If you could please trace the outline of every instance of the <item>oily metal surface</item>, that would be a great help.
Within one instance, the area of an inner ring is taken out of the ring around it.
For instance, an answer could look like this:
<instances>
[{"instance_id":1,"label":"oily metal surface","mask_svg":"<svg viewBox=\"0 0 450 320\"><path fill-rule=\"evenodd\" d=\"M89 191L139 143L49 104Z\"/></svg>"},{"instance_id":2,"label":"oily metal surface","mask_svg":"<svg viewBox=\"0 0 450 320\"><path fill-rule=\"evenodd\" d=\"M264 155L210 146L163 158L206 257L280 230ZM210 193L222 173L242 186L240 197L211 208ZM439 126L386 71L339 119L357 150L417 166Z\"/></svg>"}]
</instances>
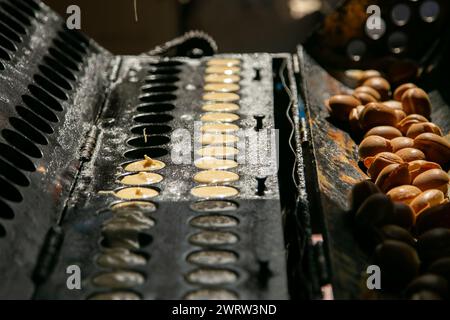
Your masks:
<instances>
[{"instance_id":1,"label":"oily metal surface","mask_svg":"<svg viewBox=\"0 0 450 320\"><path fill-rule=\"evenodd\" d=\"M22 195L23 201L15 202L1 199L14 213L14 217L9 220L0 219L0 224L6 229L6 234L0 241L0 298L30 298L34 289L31 279L31 274L37 262L37 257L46 233L62 212L79 165L79 150L83 141L73 137L83 137L88 129L96 114L101 97L98 92L103 92L106 85L106 69L112 56L91 41L81 61L75 63L80 70L71 72L74 80L69 82L73 90L63 90L67 100L60 99L47 92L61 106L61 111L54 112L58 120L49 124L52 128L53 133L45 135L46 144L41 145L35 144L42 156L38 158L28 157L37 171L31 172L22 170L19 163L10 162L0 153L0 158L21 171L29 182L29 186L17 186L8 180ZM39 65L45 65L43 56L50 56L49 49L55 50L57 46L53 42L62 32L66 37L69 32L63 28L63 20L43 4L39 3L40 9L34 11L35 18L30 18L31 26L24 26L26 34L20 35L20 41L16 44L17 50L11 53L11 61L0 61L6 69L0 71L0 85L2 89L0 100L0 128L14 131L9 122L9 117L22 118L16 111L16 106L27 107L22 99L22 95L32 95L29 85L40 87L36 82L35 77L39 73ZM70 48L70 44L60 39L59 47ZM14 17L1 9L1 13L8 16L21 25ZM3 135L0 139L1 144L8 144ZM0 1L9 5L13 1ZM15 151L23 152L14 146Z\"/></svg>"},{"instance_id":2,"label":"oily metal surface","mask_svg":"<svg viewBox=\"0 0 450 320\"><path fill-rule=\"evenodd\" d=\"M142 273L146 279L144 284L131 289L145 299L183 299L188 292L204 287L186 281L185 276L190 272L199 268L225 269L237 273L237 281L219 287L236 293L239 299L287 299L286 284L285 255L279 233L274 227L280 223L279 217L272 213L279 202L272 200L262 200L258 205L249 200L239 201L239 210L226 214L239 220L238 227L227 227L210 229L221 232L230 232L238 237L238 243L209 246L196 245L189 242L189 237L205 229L199 228L192 228L188 222L201 214L188 209L190 203L184 202L171 203L167 202L158 203L158 211L145 215L154 219L156 223L154 227L145 232L151 237L150 243L136 251L149 257L147 265L130 268ZM37 294L37 299L85 299L96 293L114 291L107 288L94 287L91 281L93 277L110 269L98 267L96 260L101 251L101 224L115 214L111 212L95 213L91 211L79 210L76 219L71 219L71 226L67 230L58 265L48 283L41 287ZM191 254L205 249L231 252L237 255L237 261L224 264L214 263L210 265L188 262L187 257ZM67 277L66 268L71 265L80 266L82 274L81 290L69 290L66 285Z\"/></svg>"},{"instance_id":3,"label":"oily metal surface","mask_svg":"<svg viewBox=\"0 0 450 320\"><path fill-rule=\"evenodd\" d=\"M355 239L350 220L348 195L353 185L358 182L368 178L358 165L357 145L350 136L347 128L339 127L332 122L325 107L324 101L333 95L350 89L345 87L336 79L331 76L300 48L298 52L306 102L314 151L322 212L315 212L314 215L323 219L326 239L331 267L334 296L339 299L349 299L362 298L365 290L364 274L369 263L370 253L364 251L358 244ZM443 91L431 86L428 91L432 102L432 121L441 127L444 132L450 132L450 110L443 97Z\"/></svg>"},{"instance_id":4,"label":"oily metal surface","mask_svg":"<svg viewBox=\"0 0 450 320\"><path fill-rule=\"evenodd\" d=\"M155 220L155 225L146 232L146 245L138 249L149 257L147 265L132 269L141 271L146 280L144 284L130 289L146 299L177 299L196 296L196 290L205 289L225 290L238 299L283 299L288 297L286 267L277 175L277 170L265 163L245 163L232 170L240 175L240 181L230 184L239 190L239 195L229 200L237 204L237 210L217 213L202 213L193 211L190 207L198 200L190 194L190 189L195 186L192 178L199 170L192 163L174 164L170 152L175 144L173 134L161 134L171 139L170 144L159 146L167 149L169 154L156 158L166 163L166 167L156 172L165 177L163 181L153 186L161 193L152 200L157 206L157 211L144 213ZM107 271L95 264L95 258L103 249L101 225L114 214L108 208L119 201L110 192L122 186L115 180L124 173L122 164L131 161L123 155L133 147L126 144L129 139L144 135L138 134L132 135L130 129L137 124L132 118L141 115L137 110L142 82L155 59L145 57L122 57L120 68L97 126L98 138L91 162L85 163L70 203L66 219L63 223L65 238L57 266L50 280L39 288L36 297L40 299L56 298L61 299L85 299L96 293L109 291L93 286L92 280L97 274ZM255 124L254 115L265 114L264 128L274 128L273 112L274 102L271 55L266 54L232 55L231 57L241 59L243 66L239 106L240 120L236 122L241 128L253 130ZM162 113L173 116L173 120L162 124L170 126L173 130L186 129L192 134L195 124L202 114L203 77L206 60L177 59L183 63L175 68L182 70L177 75L176 90L169 93L176 95L176 99L168 102L175 105L174 110ZM212 268L224 268L238 276L233 282L212 286L192 282L188 276L200 266L186 260L189 255L205 248L233 252L238 256L238 260L225 266L213 265ZM202 215L207 216L221 214L235 218L239 224L221 227L190 225L190 219ZM67 290L65 269L72 264L80 266L83 275L82 290ZM257 177L268 176L264 195L256 195ZM218 231L223 239L234 239L227 244L201 244L214 238ZM250 158L256 158L258 150L247 148ZM255 68L259 69L261 80L254 81ZM152 131L148 130L148 139L152 140ZM263 144L258 152L268 150ZM170 72L162 67L163 72Z\"/></svg>"}]
</instances>

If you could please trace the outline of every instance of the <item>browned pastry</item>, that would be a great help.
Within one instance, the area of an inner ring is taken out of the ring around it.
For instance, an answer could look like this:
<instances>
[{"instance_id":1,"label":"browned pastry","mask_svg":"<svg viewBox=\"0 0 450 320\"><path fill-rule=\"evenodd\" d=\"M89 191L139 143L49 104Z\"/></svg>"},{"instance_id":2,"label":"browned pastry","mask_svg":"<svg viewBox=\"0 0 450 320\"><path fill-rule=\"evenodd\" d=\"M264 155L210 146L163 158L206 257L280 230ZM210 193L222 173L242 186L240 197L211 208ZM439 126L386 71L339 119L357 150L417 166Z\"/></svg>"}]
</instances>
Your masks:
<instances>
[{"instance_id":1,"label":"browned pastry","mask_svg":"<svg viewBox=\"0 0 450 320\"><path fill-rule=\"evenodd\" d=\"M429 120L421 115L415 114L412 114L408 115L397 124L397 127L405 136L410 126L416 123L425 122L429 122L427 121Z\"/></svg>"},{"instance_id":2,"label":"browned pastry","mask_svg":"<svg viewBox=\"0 0 450 320\"><path fill-rule=\"evenodd\" d=\"M415 84L411 83L405 83L396 88L393 95L394 100L401 102L402 100L402 98L403 94L409 89L418 87Z\"/></svg>"},{"instance_id":3,"label":"browned pastry","mask_svg":"<svg viewBox=\"0 0 450 320\"><path fill-rule=\"evenodd\" d=\"M420 261L416 251L415 251L413 247L401 241L393 240L386 240L376 248L375 255L375 263L379 266L382 271L383 287L386 290L400 290L407 286L409 282L415 278L419 273Z\"/></svg>"},{"instance_id":4,"label":"browned pastry","mask_svg":"<svg viewBox=\"0 0 450 320\"><path fill-rule=\"evenodd\" d=\"M442 191L435 189L431 189L423 192L414 199L410 204L416 215L420 215L423 211L431 207L439 205L448 202L448 199L446 199L444 194Z\"/></svg>"},{"instance_id":5,"label":"browned pastry","mask_svg":"<svg viewBox=\"0 0 450 320\"><path fill-rule=\"evenodd\" d=\"M376 179L381 171L387 166L393 164L400 164L404 162L402 158L395 154L390 152L381 152L372 157L368 157L364 160L364 164L368 169L368 174L372 179Z\"/></svg>"},{"instance_id":6,"label":"browned pastry","mask_svg":"<svg viewBox=\"0 0 450 320\"><path fill-rule=\"evenodd\" d=\"M422 211L421 213L417 218L415 229L417 234L420 235L430 230L437 228L445 228L450 229L450 202L448 202L443 204L431 207Z\"/></svg>"},{"instance_id":7,"label":"browned pastry","mask_svg":"<svg viewBox=\"0 0 450 320\"><path fill-rule=\"evenodd\" d=\"M412 181L420 174L432 169L442 169L440 165L436 163L424 160L414 160L416 161L409 162L409 169Z\"/></svg>"},{"instance_id":8,"label":"browned pastry","mask_svg":"<svg viewBox=\"0 0 450 320\"><path fill-rule=\"evenodd\" d=\"M421 150L425 154L427 161L435 162L441 165L444 165L450 162L450 142L444 138L440 136L433 133L424 133L417 136L414 140L414 147Z\"/></svg>"},{"instance_id":9,"label":"browned pastry","mask_svg":"<svg viewBox=\"0 0 450 320\"><path fill-rule=\"evenodd\" d=\"M372 135L380 136L390 140L398 137L402 137L402 133L396 128L392 126L376 126L378 127L374 127L368 131L365 135L365 137Z\"/></svg>"},{"instance_id":10,"label":"browned pastry","mask_svg":"<svg viewBox=\"0 0 450 320\"><path fill-rule=\"evenodd\" d=\"M414 186L410 185L403 185L394 188L390 190L387 194L391 199L392 200L396 202L400 202L404 203L408 205L419 195L423 192L418 188Z\"/></svg>"},{"instance_id":11,"label":"browned pastry","mask_svg":"<svg viewBox=\"0 0 450 320\"><path fill-rule=\"evenodd\" d=\"M379 136L369 136L363 140L359 146L359 155L360 159L364 160L368 157L371 157L377 155L378 153L385 152L391 152L392 148L391 144L389 140Z\"/></svg>"},{"instance_id":12,"label":"browned pastry","mask_svg":"<svg viewBox=\"0 0 450 320\"><path fill-rule=\"evenodd\" d=\"M390 100L382 102L384 105L389 107L395 110L399 110L403 111L403 107L401 102L394 100Z\"/></svg>"},{"instance_id":13,"label":"browned pastry","mask_svg":"<svg viewBox=\"0 0 450 320\"><path fill-rule=\"evenodd\" d=\"M374 127L381 126L396 126L397 122L397 116L394 110L388 107L381 103L368 103L364 108L360 116L360 123L363 130L368 130Z\"/></svg>"},{"instance_id":14,"label":"browned pastry","mask_svg":"<svg viewBox=\"0 0 450 320\"><path fill-rule=\"evenodd\" d=\"M351 95L360 101L362 105L364 105L371 102L377 102L377 99L375 98L371 95L367 93L361 92L355 92Z\"/></svg>"},{"instance_id":15,"label":"browned pastry","mask_svg":"<svg viewBox=\"0 0 450 320\"><path fill-rule=\"evenodd\" d=\"M380 101L381 97L381 95L376 90L371 87L367 86L360 86L356 88L355 87L354 93L363 93L371 95L372 97L376 99L376 101Z\"/></svg>"},{"instance_id":16,"label":"browned pastry","mask_svg":"<svg viewBox=\"0 0 450 320\"><path fill-rule=\"evenodd\" d=\"M414 140L410 138L404 137L398 137L390 140L391 146L392 146L392 150L394 153L400 150L405 148L409 148L414 147Z\"/></svg>"},{"instance_id":17,"label":"browned pastry","mask_svg":"<svg viewBox=\"0 0 450 320\"><path fill-rule=\"evenodd\" d=\"M414 148L404 148L394 153L397 155L401 157L405 162L409 162L417 160L425 160L425 155L421 150Z\"/></svg>"},{"instance_id":18,"label":"browned pastry","mask_svg":"<svg viewBox=\"0 0 450 320\"><path fill-rule=\"evenodd\" d=\"M374 89L380 94L382 102L388 100L390 95L391 87L388 81L385 79L379 76L374 76L376 77L371 77L363 82L363 86L368 86Z\"/></svg>"},{"instance_id":19,"label":"browned pastry","mask_svg":"<svg viewBox=\"0 0 450 320\"><path fill-rule=\"evenodd\" d=\"M436 134L441 136L443 135L441 130L438 126L433 123L429 122L420 122L422 123L418 123L411 125L407 131L406 136L413 139L417 136L423 133L427 133L427 132Z\"/></svg>"},{"instance_id":20,"label":"browned pastry","mask_svg":"<svg viewBox=\"0 0 450 320\"><path fill-rule=\"evenodd\" d=\"M332 117L341 121L347 121L351 110L355 108L359 105L361 105L360 101L354 97L349 95L336 95L329 98L328 104L330 109L330 113Z\"/></svg>"},{"instance_id":21,"label":"browned pastry","mask_svg":"<svg viewBox=\"0 0 450 320\"><path fill-rule=\"evenodd\" d=\"M406 90L402 96L402 100L403 110L408 114L419 114L423 116L428 119L430 118L431 110L431 102L429 98L427 93L423 90L419 88L413 88Z\"/></svg>"},{"instance_id":22,"label":"browned pastry","mask_svg":"<svg viewBox=\"0 0 450 320\"><path fill-rule=\"evenodd\" d=\"M445 194L447 194L449 181L450 180L448 174L444 171L440 169L430 169L416 176L412 182L412 186L413 185L424 191L431 189L436 189L441 191Z\"/></svg>"},{"instance_id":23,"label":"browned pastry","mask_svg":"<svg viewBox=\"0 0 450 320\"><path fill-rule=\"evenodd\" d=\"M385 167L379 174L377 178L375 183L380 189L382 191L386 193L395 187L403 185L409 185L411 180L410 175L408 169L408 164L405 163L401 164L392 164Z\"/></svg>"},{"instance_id":24,"label":"browned pastry","mask_svg":"<svg viewBox=\"0 0 450 320\"><path fill-rule=\"evenodd\" d=\"M353 134L357 136L358 136L362 135L363 131L360 122L360 116L363 110L364 110L364 106L360 105L355 108L352 109L349 115L349 122L350 128Z\"/></svg>"}]
</instances>

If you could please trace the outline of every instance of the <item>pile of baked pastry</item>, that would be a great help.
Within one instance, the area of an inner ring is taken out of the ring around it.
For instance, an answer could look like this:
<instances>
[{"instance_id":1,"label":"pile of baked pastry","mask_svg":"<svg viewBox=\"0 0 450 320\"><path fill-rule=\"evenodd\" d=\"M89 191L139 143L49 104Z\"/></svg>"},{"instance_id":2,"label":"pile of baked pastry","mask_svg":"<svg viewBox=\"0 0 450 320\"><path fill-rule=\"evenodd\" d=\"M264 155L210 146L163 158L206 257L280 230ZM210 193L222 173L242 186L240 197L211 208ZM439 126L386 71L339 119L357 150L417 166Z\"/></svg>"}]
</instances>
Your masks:
<instances>
[{"instance_id":1,"label":"pile of baked pastry","mask_svg":"<svg viewBox=\"0 0 450 320\"><path fill-rule=\"evenodd\" d=\"M327 104L331 117L338 121L347 122L354 138L359 141L359 157L370 179L356 184L351 193L351 211L357 236L366 247L375 249L374 261L380 268L382 275L381 288L384 293L403 294L406 298L419 299L436 299L445 298L449 295L450 273L450 205L448 197L449 185L450 142L439 126L431 122L431 102L427 93L412 83L405 83L393 89L388 81L376 70L367 70L359 74L359 85L349 94L335 95L328 100Z\"/></svg>"}]
</instances>

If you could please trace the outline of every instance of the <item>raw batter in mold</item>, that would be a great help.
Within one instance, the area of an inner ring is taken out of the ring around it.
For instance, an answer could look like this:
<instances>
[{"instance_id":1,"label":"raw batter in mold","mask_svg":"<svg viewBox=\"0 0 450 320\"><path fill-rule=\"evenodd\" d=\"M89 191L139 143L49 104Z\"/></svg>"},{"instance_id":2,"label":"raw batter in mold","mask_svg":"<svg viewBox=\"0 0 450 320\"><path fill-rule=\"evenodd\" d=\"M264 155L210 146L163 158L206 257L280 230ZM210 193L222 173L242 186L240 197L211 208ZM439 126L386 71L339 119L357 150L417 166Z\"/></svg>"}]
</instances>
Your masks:
<instances>
[{"instance_id":1,"label":"raw batter in mold","mask_svg":"<svg viewBox=\"0 0 450 320\"><path fill-rule=\"evenodd\" d=\"M164 178L160 175L155 173L147 172L141 172L134 174L125 176L121 178L120 183L127 185L144 185L155 184L161 182Z\"/></svg>"},{"instance_id":2,"label":"raw batter in mold","mask_svg":"<svg viewBox=\"0 0 450 320\"><path fill-rule=\"evenodd\" d=\"M124 201L126 202L122 202L112 205L112 209L114 210L129 209L136 209L148 211L154 211L157 209L155 204L150 202L138 201Z\"/></svg>"},{"instance_id":3,"label":"raw batter in mold","mask_svg":"<svg viewBox=\"0 0 450 320\"><path fill-rule=\"evenodd\" d=\"M197 150L197 154L203 157L212 157L225 158L229 158L235 156L239 153L239 150L235 148L231 147L223 146L208 146Z\"/></svg>"},{"instance_id":4,"label":"raw batter in mold","mask_svg":"<svg viewBox=\"0 0 450 320\"><path fill-rule=\"evenodd\" d=\"M227 171L217 170L208 170L206 171L202 171L198 173L194 176L194 181L198 183L205 184L209 184L224 183L233 182L239 180L239 175L235 173Z\"/></svg>"},{"instance_id":5,"label":"raw batter in mold","mask_svg":"<svg viewBox=\"0 0 450 320\"><path fill-rule=\"evenodd\" d=\"M213 101L228 102L232 102L237 101L240 99L239 95L238 95L234 93L228 93L210 92L212 93L207 93L203 95L203 100L208 101Z\"/></svg>"},{"instance_id":6,"label":"raw batter in mold","mask_svg":"<svg viewBox=\"0 0 450 320\"><path fill-rule=\"evenodd\" d=\"M104 273L97 276L93 279L93 283L95 286L111 288L117 289L122 288L132 288L141 285L146 281L143 275L137 272L131 271L116 271L114 272Z\"/></svg>"},{"instance_id":7,"label":"raw batter in mold","mask_svg":"<svg viewBox=\"0 0 450 320\"><path fill-rule=\"evenodd\" d=\"M211 198L223 199L224 198L233 197L239 194L238 190L232 187L224 186L204 186L200 187L196 187L191 190L191 194L196 197L208 199Z\"/></svg>"},{"instance_id":8,"label":"raw batter in mold","mask_svg":"<svg viewBox=\"0 0 450 320\"><path fill-rule=\"evenodd\" d=\"M205 114L201 117L201 121L206 122L231 122L239 120L239 116L235 114L231 113L224 113L221 112L217 113L209 113Z\"/></svg>"},{"instance_id":9,"label":"raw batter in mold","mask_svg":"<svg viewBox=\"0 0 450 320\"><path fill-rule=\"evenodd\" d=\"M165 167L164 163L158 160L152 159L150 157L146 156L145 155L144 160L133 162L125 166L124 170L130 172L150 171L154 171L159 170Z\"/></svg>"},{"instance_id":10,"label":"raw batter in mold","mask_svg":"<svg viewBox=\"0 0 450 320\"><path fill-rule=\"evenodd\" d=\"M232 92L239 91L240 87L239 85L232 83L209 83L204 86L204 90L206 91L219 92Z\"/></svg>"},{"instance_id":11,"label":"raw batter in mold","mask_svg":"<svg viewBox=\"0 0 450 320\"><path fill-rule=\"evenodd\" d=\"M207 68L205 72L208 74L222 74L229 75L236 74L240 72L240 68L235 66L211 66Z\"/></svg>"},{"instance_id":12,"label":"raw batter in mold","mask_svg":"<svg viewBox=\"0 0 450 320\"><path fill-rule=\"evenodd\" d=\"M219 134L204 134L200 137L199 142L204 145L221 144L233 144L238 143L239 139L238 137L233 135Z\"/></svg>"},{"instance_id":13,"label":"raw batter in mold","mask_svg":"<svg viewBox=\"0 0 450 320\"><path fill-rule=\"evenodd\" d=\"M148 188L136 187L132 187L130 188L126 188L115 192L115 196L122 199L146 199L155 197L159 195L159 192L153 189Z\"/></svg>"},{"instance_id":14,"label":"raw batter in mold","mask_svg":"<svg viewBox=\"0 0 450 320\"><path fill-rule=\"evenodd\" d=\"M229 103L209 103L211 104L207 104L203 105L202 110L208 112L231 112L239 110L239 106L237 104Z\"/></svg>"},{"instance_id":15,"label":"raw batter in mold","mask_svg":"<svg viewBox=\"0 0 450 320\"><path fill-rule=\"evenodd\" d=\"M208 83L238 83L241 79L239 76L235 75L215 74L210 74L205 76L205 82Z\"/></svg>"},{"instance_id":16,"label":"raw batter in mold","mask_svg":"<svg viewBox=\"0 0 450 320\"><path fill-rule=\"evenodd\" d=\"M214 133L223 133L234 132L239 130L238 126L234 124L220 123L213 123L209 124L206 124L201 127L201 131L203 132Z\"/></svg>"},{"instance_id":17,"label":"raw batter in mold","mask_svg":"<svg viewBox=\"0 0 450 320\"><path fill-rule=\"evenodd\" d=\"M211 157L204 157L206 158L201 158L196 161L195 162L195 166L200 169L205 170L214 169L223 170L230 169L234 168L238 166L237 162L233 160L223 159L218 159Z\"/></svg>"}]
</instances>

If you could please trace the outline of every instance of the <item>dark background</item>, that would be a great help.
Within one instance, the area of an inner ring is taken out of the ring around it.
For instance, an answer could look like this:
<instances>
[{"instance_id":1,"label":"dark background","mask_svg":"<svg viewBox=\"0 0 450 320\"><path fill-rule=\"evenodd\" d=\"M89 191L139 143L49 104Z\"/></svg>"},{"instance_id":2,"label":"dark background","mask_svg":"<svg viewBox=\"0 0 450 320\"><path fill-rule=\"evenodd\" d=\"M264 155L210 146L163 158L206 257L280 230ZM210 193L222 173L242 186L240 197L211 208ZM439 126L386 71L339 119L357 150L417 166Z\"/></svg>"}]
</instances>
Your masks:
<instances>
[{"instance_id":1,"label":"dark background","mask_svg":"<svg viewBox=\"0 0 450 320\"><path fill-rule=\"evenodd\" d=\"M330 3L336 3L337 0L322 1L318 0L137 0L138 16L138 22L135 21L133 0L44 0L44 2L64 16L69 17L66 13L67 7L73 4L80 6L82 30L106 48L116 54L136 54L144 52L189 30L194 29L202 30L210 34L218 42L220 52L293 52L297 44L303 42L310 34L320 21L321 14L330 10ZM313 9L319 4L318 10Z\"/></svg>"}]
</instances>

